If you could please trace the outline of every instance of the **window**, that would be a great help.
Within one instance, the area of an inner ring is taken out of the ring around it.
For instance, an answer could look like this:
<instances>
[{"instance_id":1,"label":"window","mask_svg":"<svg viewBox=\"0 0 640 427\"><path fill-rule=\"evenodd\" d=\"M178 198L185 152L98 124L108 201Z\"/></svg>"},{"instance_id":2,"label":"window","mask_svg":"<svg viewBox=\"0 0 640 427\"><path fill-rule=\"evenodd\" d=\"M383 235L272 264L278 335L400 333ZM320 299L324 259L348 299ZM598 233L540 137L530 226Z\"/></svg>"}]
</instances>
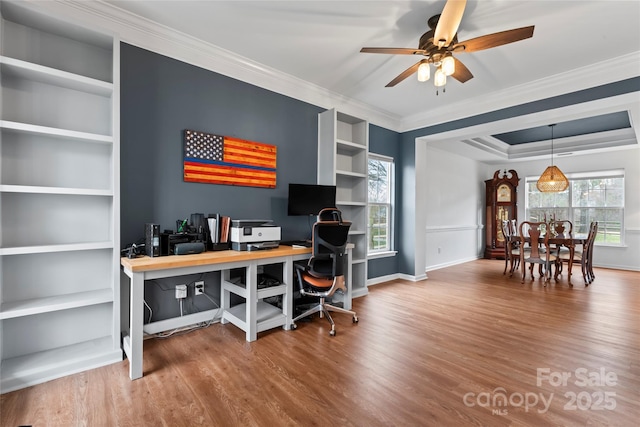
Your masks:
<instances>
[{"instance_id":1,"label":"window","mask_svg":"<svg viewBox=\"0 0 640 427\"><path fill-rule=\"evenodd\" d=\"M536 185L537 178L526 178L526 198L525 203L527 220L540 221L553 218L560 219L569 219L573 224L574 233L587 234L589 225L593 221L598 221L598 231L595 242L610 245L622 245L624 241L624 171L611 171L596 173L567 175L570 182L569 188L562 193L542 193L537 190Z\"/></svg>"},{"instance_id":2,"label":"window","mask_svg":"<svg viewBox=\"0 0 640 427\"><path fill-rule=\"evenodd\" d=\"M368 244L368 253L372 254L392 251L392 234L391 230L392 208L393 174L393 159L391 158L369 153L368 162L368 233L369 237Z\"/></svg>"}]
</instances>

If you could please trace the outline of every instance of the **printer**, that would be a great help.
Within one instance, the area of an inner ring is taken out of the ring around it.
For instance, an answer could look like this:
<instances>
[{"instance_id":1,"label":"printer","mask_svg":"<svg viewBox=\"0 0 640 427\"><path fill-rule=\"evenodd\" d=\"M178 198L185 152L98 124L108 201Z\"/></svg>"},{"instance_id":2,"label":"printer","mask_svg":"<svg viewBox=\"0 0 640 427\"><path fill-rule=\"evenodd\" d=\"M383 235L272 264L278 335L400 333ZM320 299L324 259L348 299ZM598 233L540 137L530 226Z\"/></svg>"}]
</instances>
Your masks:
<instances>
[{"instance_id":1,"label":"printer","mask_svg":"<svg viewBox=\"0 0 640 427\"><path fill-rule=\"evenodd\" d=\"M273 224L271 220L231 220L231 249L239 251L249 251L274 248L278 247L281 239L281 228Z\"/></svg>"}]
</instances>

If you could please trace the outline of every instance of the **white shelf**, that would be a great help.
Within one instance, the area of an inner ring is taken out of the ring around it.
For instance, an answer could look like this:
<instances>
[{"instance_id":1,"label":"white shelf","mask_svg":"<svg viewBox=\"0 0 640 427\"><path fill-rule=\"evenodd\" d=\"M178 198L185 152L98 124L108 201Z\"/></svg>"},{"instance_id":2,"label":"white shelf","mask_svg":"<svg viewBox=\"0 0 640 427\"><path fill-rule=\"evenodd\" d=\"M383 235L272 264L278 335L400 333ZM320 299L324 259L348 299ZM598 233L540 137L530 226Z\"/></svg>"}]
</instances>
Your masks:
<instances>
[{"instance_id":1,"label":"white shelf","mask_svg":"<svg viewBox=\"0 0 640 427\"><path fill-rule=\"evenodd\" d=\"M335 139L338 146L338 149L346 151L350 151L355 153L357 152L366 151L367 147L363 145L352 142L339 139Z\"/></svg>"},{"instance_id":2,"label":"white shelf","mask_svg":"<svg viewBox=\"0 0 640 427\"><path fill-rule=\"evenodd\" d=\"M53 187L37 186L15 185L0 185L0 192L15 193L49 194L72 195L103 196L109 197L113 196L113 191L109 190L88 189L82 188L73 188Z\"/></svg>"},{"instance_id":3,"label":"white shelf","mask_svg":"<svg viewBox=\"0 0 640 427\"><path fill-rule=\"evenodd\" d=\"M12 76L71 89L103 96L110 96L113 92L113 84L83 76L28 62L4 56L0 56L0 74L5 75Z\"/></svg>"},{"instance_id":4,"label":"white shelf","mask_svg":"<svg viewBox=\"0 0 640 427\"><path fill-rule=\"evenodd\" d=\"M336 170L336 174L338 175L342 175L351 177L367 179L367 175L366 174L349 171L343 170Z\"/></svg>"},{"instance_id":5,"label":"white shelf","mask_svg":"<svg viewBox=\"0 0 640 427\"><path fill-rule=\"evenodd\" d=\"M110 249L114 247L113 242L109 241L100 242L78 243L54 245L43 245L0 248L0 255L17 255L26 254L49 253L59 252L82 251L89 250Z\"/></svg>"},{"instance_id":6,"label":"white shelf","mask_svg":"<svg viewBox=\"0 0 640 427\"><path fill-rule=\"evenodd\" d=\"M344 200L337 200L336 203L337 205L352 206L365 206L368 204L365 202L350 201Z\"/></svg>"},{"instance_id":7,"label":"white shelf","mask_svg":"<svg viewBox=\"0 0 640 427\"><path fill-rule=\"evenodd\" d=\"M119 205L119 82L119 39L50 17L36 2L0 2L0 94L0 170L1 238L0 257L0 319L1 393L10 391L122 360L120 344Z\"/></svg>"},{"instance_id":8,"label":"white shelf","mask_svg":"<svg viewBox=\"0 0 640 427\"><path fill-rule=\"evenodd\" d=\"M117 362L122 361L122 350L114 349L112 336L106 336L72 345L3 360L0 369L2 373L0 392L5 393L40 383L48 380Z\"/></svg>"},{"instance_id":9,"label":"white shelf","mask_svg":"<svg viewBox=\"0 0 640 427\"><path fill-rule=\"evenodd\" d=\"M50 127L24 123L5 120L0 120L0 128L4 130L12 131L36 135L40 135L54 137L98 143L105 143L109 144L113 143L113 137L108 135L97 134Z\"/></svg>"},{"instance_id":10,"label":"white shelf","mask_svg":"<svg viewBox=\"0 0 640 427\"><path fill-rule=\"evenodd\" d=\"M266 287L268 288L257 289L257 299L262 299L280 295L284 295L286 292L286 284L281 284L281 285ZM248 295L245 284L236 284L228 281L224 281L223 285L223 289L227 290L241 297L246 299Z\"/></svg>"},{"instance_id":11,"label":"white shelf","mask_svg":"<svg viewBox=\"0 0 640 427\"><path fill-rule=\"evenodd\" d=\"M0 319L6 319L37 314L86 306L111 302L113 299L113 291L110 289L103 289L94 291L82 292L72 294L55 296L51 297L20 301L2 303L0 307Z\"/></svg>"},{"instance_id":12,"label":"white shelf","mask_svg":"<svg viewBox=\"0 0 640 427\"><path fill-rule=\"evenodd\" d=\"M319 114L318 119L318 184L336 185L336 205L342 212L343 217L352 223L349 233L349 243L353 245L352 256L356 263L350 270L351 274L347 278L347 286L354 291L352 296L361 296L367 294L366 281L366 262L363 262L366 257L367 233L367 202L368 190L367 186L368 174L368 131L369 125L366 120L331 109Z\"/></svg>"},{"instance_id":13,"label":"white shelf","mask_svg":"<svg viewBox=\"0 0 640 427\"><path fill-rule=\"evenodd\" d=\"M281 309L274 306L263 301L257 301L257 332L261 332L267 330L280 326L284 326L286 322L286 318ZM224 312L223 316L233 324L246 332L247 328L246 321L246 304L242 303L232 307Z\"/></svg>"},{"instance_id":14,"label":"white shelf","mask_svg":"<svg viewBox=\"0 0 640 427\"><path fill-rule=\"evenodd\" d=\"M287 285L282 283L281 285L266 287L267 288L258 289L257 294L259 300L271 297L285 294Z\"/></svg>"}]
</instances>

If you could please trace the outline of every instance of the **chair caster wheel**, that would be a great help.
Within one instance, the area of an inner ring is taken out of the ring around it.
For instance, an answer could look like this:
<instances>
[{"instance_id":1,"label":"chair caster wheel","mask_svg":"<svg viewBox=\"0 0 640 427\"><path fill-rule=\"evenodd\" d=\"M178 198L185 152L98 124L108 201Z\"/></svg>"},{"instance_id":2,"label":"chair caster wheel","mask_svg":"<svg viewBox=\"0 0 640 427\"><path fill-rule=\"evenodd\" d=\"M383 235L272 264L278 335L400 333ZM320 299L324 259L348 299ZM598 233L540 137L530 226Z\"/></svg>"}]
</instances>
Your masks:
<instances>
[{"instance_id":1,"label":"chair caster wheel","mask_svg":"<svg viewBox=\"0 0 640 427\"><path fill-rule=\"evenodd\" d=\"M355 316L352 318L352 322L354 323L358 323L358 319L357 316Z\"/></svg>"},{"instance_id":2,"label":"chair caster wheel","mask_svg":"<svg viewBox=\"0 0 640 427\"><path fill-rule=\"evenodd\" d=\"M295 330L297 329L297 325L294 323L292 323L291 326L291 330Z\"/></svg>"},{"instance_id":3,"label":"chair caster wheel","mask_svg":"<svg viewBox=\"0 0 640 427\"><path fill-rule=\"evenodd\" d=\"M334 336L336 335L336 331L335 330L331 330L329 333L330 336Z\"/></svg>"}]
</instances>

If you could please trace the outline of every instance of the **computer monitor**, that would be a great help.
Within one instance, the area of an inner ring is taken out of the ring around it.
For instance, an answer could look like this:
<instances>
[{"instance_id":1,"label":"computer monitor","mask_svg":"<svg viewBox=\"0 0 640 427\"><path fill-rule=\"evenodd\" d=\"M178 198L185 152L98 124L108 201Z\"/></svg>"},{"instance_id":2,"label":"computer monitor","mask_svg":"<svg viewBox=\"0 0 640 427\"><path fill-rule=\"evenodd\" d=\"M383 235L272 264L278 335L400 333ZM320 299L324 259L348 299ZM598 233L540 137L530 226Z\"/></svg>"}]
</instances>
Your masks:
<instances>
[{"instance_id":1,"label":"computer monitor","mask_svg":"<svg viewBox=\"0 0 640 427\"><path fill-rule=\"evenodd\" d=\"M298 184L294 184L290 183L288 197L288 216L295 216L301 215L310 216L317 215L323 208L330 207L335 207L336 201L336 186L330 185Z\"/></svg>"}]
</instances>

